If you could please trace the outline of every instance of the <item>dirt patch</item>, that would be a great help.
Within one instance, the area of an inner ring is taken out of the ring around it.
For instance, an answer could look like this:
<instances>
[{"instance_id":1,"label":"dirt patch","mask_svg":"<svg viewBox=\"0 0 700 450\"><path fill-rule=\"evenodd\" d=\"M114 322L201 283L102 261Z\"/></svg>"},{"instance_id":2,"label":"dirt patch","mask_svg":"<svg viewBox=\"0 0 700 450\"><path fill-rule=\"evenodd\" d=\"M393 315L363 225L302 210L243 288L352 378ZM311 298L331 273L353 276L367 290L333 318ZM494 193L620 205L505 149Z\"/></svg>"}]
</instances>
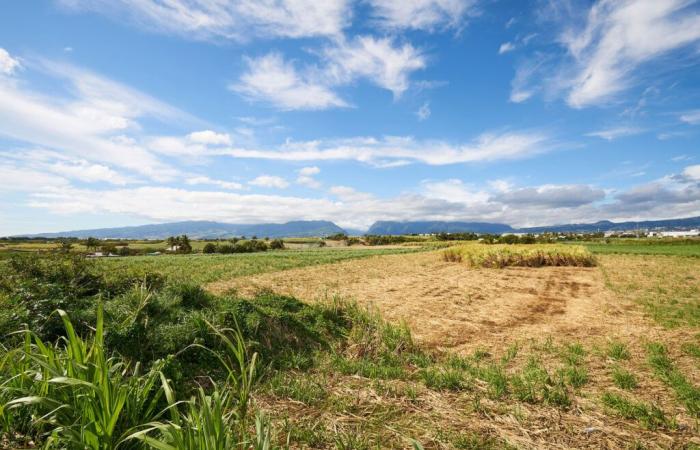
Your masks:
<instances>
[{"instance_id":1,"label":"dirt patch","mask_svg":"<svg viewBox=\"0 0 700 450\"><path fill-rule=\"evenodd\" d=\"M504 348L511 342L553 334L560 340L583 340L605 336L631 337L643 334L649 337L650 325L641 312L629 306L629 300L619 300L607 287L600 268L559 267L487 269L474 269L461 264L441 261L439 251L420 254L382 256L327 265L303 268L234 279L209 285L210 290L219 293L233 288L243 295L251 295L260 290L269 289L308 301L324 300L336 296L376 306L388 320L406 321L420 343L437 348L469 352L478 347Z\"/></svg>"}]
</instances>

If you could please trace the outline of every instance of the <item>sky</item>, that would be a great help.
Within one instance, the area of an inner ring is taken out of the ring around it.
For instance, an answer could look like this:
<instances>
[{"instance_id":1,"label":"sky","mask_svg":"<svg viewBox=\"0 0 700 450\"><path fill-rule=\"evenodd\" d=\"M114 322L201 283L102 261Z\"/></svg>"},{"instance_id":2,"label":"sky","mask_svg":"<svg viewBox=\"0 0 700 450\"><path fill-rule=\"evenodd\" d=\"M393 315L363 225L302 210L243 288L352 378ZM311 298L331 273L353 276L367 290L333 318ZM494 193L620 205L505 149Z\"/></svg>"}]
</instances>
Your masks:
<instances>
[{"instance_id":1,"label":"sky","mask_svg":"<svg viewBox=\"0 0 700 450\"><path fill-rule=\"evenodd\" d=\"M604 220L641 220L700 216L700 2L689 0L144 0L34 0L1 2L0 11L0 236L190 220L211 220L233 223L285 222L292 220L331 220L343 227L365 230L376 220L445 220L502 222L518 227Z\"/></svg>"}]
</instances>

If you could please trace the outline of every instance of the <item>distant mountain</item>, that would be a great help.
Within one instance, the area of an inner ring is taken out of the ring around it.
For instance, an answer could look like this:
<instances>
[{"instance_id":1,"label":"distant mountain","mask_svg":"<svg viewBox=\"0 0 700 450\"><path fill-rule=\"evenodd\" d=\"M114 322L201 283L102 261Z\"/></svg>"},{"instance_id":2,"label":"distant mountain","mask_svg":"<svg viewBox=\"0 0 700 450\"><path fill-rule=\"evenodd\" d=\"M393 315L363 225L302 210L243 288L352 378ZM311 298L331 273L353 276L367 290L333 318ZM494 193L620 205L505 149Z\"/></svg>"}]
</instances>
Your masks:
<instances>
[{"instance_id":1,"label":"distant mountain","mask_svg":"<svg viewBox=\"0 0 700 450\"><path fill-rule=\"evenodd\" d=\"M506 224L482 222L457 222L435 221L409 221L405 222L391 221L378 221L371 226L367 233L371 235L393 235L416 234L438 233L442 232L453 233L469 232L480 233L491 233L496 234L514 232L513 228Z\"/></svg>"},{"instance_id":2,"label":"distant mountain","mask_svg":"<svg viewBox=\"0 0 700 450\"><path fill-rule=\"evenodd\" d=\"M526 233L536 233L548 231L553 232L594 232L617 231L640 229L681 229L696 228L700 227L700 216L688 218L647 221L631 222L633 221L623 222L600 221L598 222L585 224L569 224L548 226L524 228L516 230L519 232Z\"/></svg>"},{"instance_id":3,"label":"distant mountain","mask_svg":"<svg viewBox=\"0 0 700 450\"><path fill-rule=\"evenodd\" d=\"M281 224L232 224L208 221L185 221L171 223L124 227L69 231L53 233L42 233L28 236L53 238L60 237L71 237L82 238L93 237L101 239L110 238L135 239L163 239L169 236L186 234L192 238L227 238L239 236L251 236L276 238L281 237L301 237L324 236L346 232L331 221L294 221Z\"/></svg>"},{"instance_id":4,"label":"distant mountain","mask_svg":"<svg viewBox=\"0 0 700 450\"><path fill-rule=\"evenodd\" d=\"M378 221L371 226L367 234L386 235L421 234L447 232L447 233L468 232L497 234L508 233L572 232L595 232L618 231L641 229L679 229L700 228L700 217L691 217L691 218L630 222L621 222L601 221L593 223L569 224L522 228L516 229L508 225L498 223L476 222L413 221L406 222L388 221Z\"/></svg>"}]
</instances>

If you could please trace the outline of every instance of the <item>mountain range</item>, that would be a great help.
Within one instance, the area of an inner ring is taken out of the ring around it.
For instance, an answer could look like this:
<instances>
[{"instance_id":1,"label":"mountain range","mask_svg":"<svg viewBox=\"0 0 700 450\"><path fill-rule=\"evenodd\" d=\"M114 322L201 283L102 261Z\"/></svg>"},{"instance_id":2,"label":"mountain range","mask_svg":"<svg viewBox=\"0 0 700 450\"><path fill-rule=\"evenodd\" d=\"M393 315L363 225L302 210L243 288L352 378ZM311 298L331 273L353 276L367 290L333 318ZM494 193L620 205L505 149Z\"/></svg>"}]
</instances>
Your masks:
<instances>
[{"instance_id":1,"label":"mountain range","mask_svg":"<svg viewBox=\"0 0 700 450\"><path fill-rule=\"evenodd\" d=\"M362 230L344 229L330 221L295 221L279 224L272 223L262 224L233 224L209 221L184 221L180 222L112 228L107 228L23 235L27 237L44 237L48 238L67 237L85 238L162 239L170 236L186 234L192 238L226 238L244 236L252 236L276 238L283 237L314 237L345 233L352 235L365 234ZM690 218L632 222L621 222L601 221L593 223L568 224L522 228L514 228L507 224L484 222L412 221L377 221L367 230L366 234L383 235L421 234L445 232L451 233L466 232L499 234L506 233L573 232L594 232L617 231L636 229L684 229L700 227L700 216Z\"/></svg>"}]
</instances>

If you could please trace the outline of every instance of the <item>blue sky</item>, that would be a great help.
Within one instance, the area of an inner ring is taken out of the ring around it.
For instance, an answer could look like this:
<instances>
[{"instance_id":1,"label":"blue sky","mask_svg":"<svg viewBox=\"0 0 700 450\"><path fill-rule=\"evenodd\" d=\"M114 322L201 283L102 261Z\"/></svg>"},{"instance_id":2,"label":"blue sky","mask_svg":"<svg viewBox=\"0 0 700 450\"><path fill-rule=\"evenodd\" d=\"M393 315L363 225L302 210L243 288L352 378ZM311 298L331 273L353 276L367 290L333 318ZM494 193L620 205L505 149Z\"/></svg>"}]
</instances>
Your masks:
<instances>
[{"instance_id":1,"label":"blue sky","mask_svg":"<svg viewBox=\"0 0 700 450\"><path fill-rule=\"evenodd\" d=\"M4 2L0 10L0 235L186 220L214 220L236 223L279 222L304 219L328 219L347 227L365 229L376 220L472 220L502 222L518 226L594 221L654 219L700 215L700 2L683 0L548 1L446 0L237 0L49 0Z\"/></svg>"}]
</instances>

